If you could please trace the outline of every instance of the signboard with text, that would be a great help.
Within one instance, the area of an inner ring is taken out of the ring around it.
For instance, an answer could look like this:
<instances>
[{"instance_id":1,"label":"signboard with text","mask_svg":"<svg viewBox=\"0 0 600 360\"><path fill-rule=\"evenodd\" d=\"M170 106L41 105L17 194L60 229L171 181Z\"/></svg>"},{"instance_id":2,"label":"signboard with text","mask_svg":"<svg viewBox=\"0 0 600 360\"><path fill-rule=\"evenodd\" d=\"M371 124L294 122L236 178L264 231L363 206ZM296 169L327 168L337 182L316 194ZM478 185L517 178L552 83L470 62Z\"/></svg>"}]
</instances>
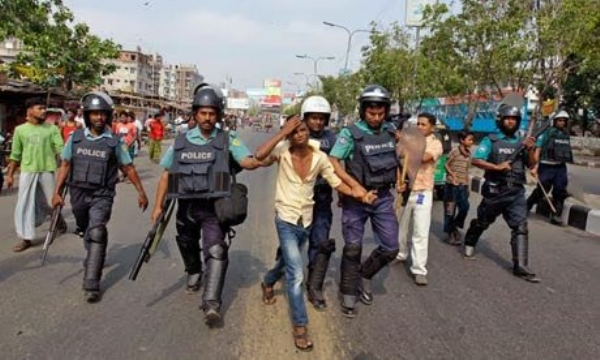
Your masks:
<instances>
[{"instance_id":1,"label":"signboard with text","mask_svg":"<svg viewBox=\"0 0 600 360\"><path fill-rule=\"evenodd\" d=\"M432 6L436 4L438 0L406 0L406 26L418 27L422 26L423 14L424 9L428 5Z\"/></svg>"}]
</instances>

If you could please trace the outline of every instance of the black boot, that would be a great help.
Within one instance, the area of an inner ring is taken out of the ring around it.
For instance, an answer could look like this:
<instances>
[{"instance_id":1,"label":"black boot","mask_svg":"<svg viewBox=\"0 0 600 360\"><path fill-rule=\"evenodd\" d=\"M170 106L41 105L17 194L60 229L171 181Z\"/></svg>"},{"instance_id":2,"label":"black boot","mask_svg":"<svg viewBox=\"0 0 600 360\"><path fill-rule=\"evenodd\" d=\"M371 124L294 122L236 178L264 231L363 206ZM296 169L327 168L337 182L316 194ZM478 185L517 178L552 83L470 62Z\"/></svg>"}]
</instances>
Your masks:
<instances>
[{"instance_id":1,"label":"black boot","mask_svg":"<svg viewBox=\"0 0 600 360\"><path fill-rule=\"evenodd\" d=\"M366 305L371 305L373 301L373 296L371 288L371 280L374 276L377 273L386 265L394 259L398 253L398 250L389 251L378 247L371 254L363 263L361 267L361 280L359 283L358 289L360 296L360 300Z\"/></svg>"},{"instance_id":2,"label":"black boot","mask_svg":"<svg viewBox=\"0 0 600 360\"><path fill-rule=\"evenodd\" d=\"M362 247L359 245L351 245L344 245L341 266L341 272L340 291L342 299L341 300L341 310L344 316L351 318L356 316L355 306L360 278L361 257Z\"/></svg>"},{"instance_id":3,"label":"black boot","mask_svg":"<svg viewBox=\"0 0 600 360\"><path fill-rule=\"evenodd\" d=\"M562 220L562 213L564 204L564 200L560 200L553 197L552 202L554 207L556 211L556 214L551 214L550 217L550 223L554 225L560 226L564 226L564 224Z\"/></svg>"},{"instance_id":4,"label":"black boot","mask_svg":"<svg viewBox=\"0 0 600 360\"><path fill-rule=\"evenodd\" d=\"M86 301L90 303L96 302L100 300L100 282L104 265L107 245L103 243L90 242L88 253L86 260L83 289L85 293L84 296Z\"/></svg>"},{"instance_id":5,"label":"black boot","mask_svg":"<svg viewBox=\"0 0 600 360\"><path fill-rule=\"evenodd\" d=\"M539 277L537 277L535 273L528 268L528 235L527 224L523 224L512 231L511 246L513 261L513 274L529 282L538 283L541 281Z\"/></svg>"},{"instance_id":6,"label":"black boot","mask_svg":"<svg viewBox=\"0 0 600 360\"><path fill-rule=\"evenodd\" d=\"M205 314L205 321L207 325L212 326L216 325L220 321L221 317L220 313L222 290L223 292L225 278L228 265L227 248L222 245L215 245L209 249L209 257L206 262L206 276L203 296L201 308Z\"/></svg>"},{"instance_id":7,"label":"black boot","mask_svg":"<svg viewBox=\"0 0 600 360\"><path fill-rule=\"evenodd\" d=\"M199 291L201 284L202 276L202 272L194 274L188 274L187 276L186 287L185 289L187 293L191 294Z\"/></svg>"},{"instance_id":8,"label":"black boot","mask_svg":"<svg viewBox=\"0 0 600 360\"><path fill-rule=\"evenodd\" d=\"M183 236L176 236L176 242L180 251L187 275L185 291L189 293L197 292L200 287L200 283L202 276L202 264L200 256L200 248L198 239L193 239Z\"/></svg>"},{"instance_id":9,"label":"black boot","mask_svg":"<svg viewBox=\"0 0 600 360\"><path fill-rule=\"evenodd\" d=\"M321 246L316 256L314 263L309 269L307 284L307 293L308 299L313 305L316 310L321 311L325 310L327 306L323 293L323 285L331 256L331 255L335 250L335 239L331 239L326 243Z\"/></svg>"}]
</instances>

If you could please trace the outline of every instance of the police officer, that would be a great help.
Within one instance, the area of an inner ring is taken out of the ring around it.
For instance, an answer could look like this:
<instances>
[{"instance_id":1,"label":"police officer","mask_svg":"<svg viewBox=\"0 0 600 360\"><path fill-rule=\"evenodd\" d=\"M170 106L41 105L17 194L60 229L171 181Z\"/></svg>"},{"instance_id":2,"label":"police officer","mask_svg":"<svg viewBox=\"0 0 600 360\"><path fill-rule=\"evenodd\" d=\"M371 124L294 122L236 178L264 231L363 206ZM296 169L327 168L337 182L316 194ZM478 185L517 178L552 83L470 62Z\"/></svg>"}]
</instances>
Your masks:
<instances>
[{"instance_id":1,"label":"police officer","mask_svg":"<svg viewBox=\"0 0 600 360\"><path fill-rule=\"evenodd\" d=\"M573 163L573 156L567 126L569 115L566 111L562 110L553 115L553 126L538 138L536 151L536 155L540 162L535 175L539 177L539 181L548 193L552 187L552 202L557 214L550 214L550 222L555 225L562 225L561 218L565 200L568 196L567 189L568 184L567 163ZM528 211L543 198L543 193L539 183L537 187L527 200Z\"/></svg>"},{"instance_id":2,"label":"police officer","mask_svg":"<svg viewBox=\"0 0 600 360\"><path fill-rule=\"evenodd\" d=\"M114 200L119 168L127 175L138 192L138 206L143 210L147 209L148 201L141 182L122 138L112 133L111 128L113 112L113 102L109 96L101 92L90 92L82 98L83 115L86 127L75 131L70 137L65 145L62 155L62 163L53 200L53 206L64 205L64 200L60 195L60 190L68 180L72 209L78 228L84 230L84 243L87 250L87 256L84 262L85 270L83 288L86 301L92 303L100 300L100 284L106 253L108 237L107 224L110 219Z\"/></svg>"},{"instance_id":3,"label":"police officer","mask_svg":"<svg viewBox=\"0 0 600 360\"><path fill-rule=\"evenodd\" d=\"M398 225L394 208L394 197L391 190L396 181L396 173L399 163L396 154L395 127L386 120L389 115L391 101L388 91L379 85L372 85L365 88L359 98L360 121L342 130L330 154L330 158L337 174L343 181L351 186L355 197L363 196L368 189L377 191L377 200L370 206L345 196L342 201L342 231L345 245L342 253L340 290L342 295L341 311L346 317L354 317L357 294L365 305L370 305L373 300L371 288L371 280L376 273L396 257L398 250ZM378 239L379 245L361 265L362 246L365 223L370 217L374 234ZM345 163L345 170L341 164L342 159Z\"/></svg>"},{"instance_id":4,"label":"police officer","mask_svg":"<svg viewBox=\"0 0 600 360\"><path fill-rule=\"evenodd\" d=\"M215 325L220 319L221 296L228 264L228 246L224 238L228 228L220 224L215 213L214 200L231 195L230 160L245 169L253 169L259 167L260 163L251 157L251 153L236 135L216 128L216 124L222 120L224 108L224 100L212 86L198 87L192 103L193 117L197 126L185 133L177 136L173 146L168 149L161 162L161 166L165 169L159 181L153 215L154 221L160 216L167 193L170 198L177 198L179 203L176 217L177 243L188 275L186 289L190 293L199 291L202 274L199 239L202 231L203 243L202 249L207 270L201 308L205 314L205 319L208 325Z\"/></svg>"},{"instance_id":5,"label":"police officer","mask_svg":"<svg viewBox=\"0 0 600 360\"><path fill-rule=\"evenodd\" d=\"M522 116L519 108L507 105L501 105L498 110L496 124L501 132L487 136L482 140L473 157L473 165L485 170L485 180L482 190L483 198L477 210L477 218L472 220L464 239L465 244L464 255L466 259L473 259L475 254L475 247L481 235L495 220L499 215L503 216L511 230L511 245L513 264L513 274L530 282L540 282L539 278L528 268L528 239L527 206L525 196L526 171L527 167L532 168L536 162L535 154L532 150L535 144L535 139L531 138L523 139L517 135ZM513 156L520 147L522 142L527 150Z\"/></svg>"}]
</instances>

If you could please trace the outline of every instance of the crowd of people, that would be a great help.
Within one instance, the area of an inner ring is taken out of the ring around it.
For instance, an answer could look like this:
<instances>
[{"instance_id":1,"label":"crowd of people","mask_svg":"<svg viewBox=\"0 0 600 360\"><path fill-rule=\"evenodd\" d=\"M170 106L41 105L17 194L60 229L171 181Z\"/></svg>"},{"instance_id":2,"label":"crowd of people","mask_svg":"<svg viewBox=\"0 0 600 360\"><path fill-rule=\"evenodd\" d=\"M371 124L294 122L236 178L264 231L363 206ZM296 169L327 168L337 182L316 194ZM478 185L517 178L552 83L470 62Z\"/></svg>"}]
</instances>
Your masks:
<instances>
[{"instance_id":1,"label":"crowd of people","mask_svg":"<svg viewBox=\"0 0 600 360\"><path fill-rule=\"evenodd\" d=\"M343 237L339 280L340 310L348 319L356 316L358 303L373 304L372 280L391 261L411 261L410 269L416 286L428 286L427 262L434 187L434 167L442 153L442 145L433 133L438 120L432 113L419 113L416 125L423 146L417 153L398 146L406 140L403 129L389 121L392 101L387 90L379 85L366 86L358 100L360 120L344 128L337 135L327 128L332 113L330 103L320 95L305 98L299 114L288 117L279 130L252 152L224 120L225 102L218 90L206 83L195 90L189 127L179 133L164 155L160 151L165 134L164 114L157 113L142 125L149 130L149 158L161 167L151 219L160 220L167 199L177 200L176 239L187 275L185 290L193 294L203 288L201 307L208 325L212 326L220 321L222 298L229 261L228 252L231 223L222 218L223 199L241 200L232 180L236 172L278 165L275 193L275 225L279 245L272 268L265 274L261 283L262 299L267 306L276 302L274 286L284 277L291 316L294 346L307 352L314 348L307 329L308 319L304 298L305 287L308 300L318 312L326 310L329 305L322 289L332 255L336 250L336 241L330 238L333 216L334 190L338 192ZM112 99L101 91L84 95L81 112L70 111L62 129L44 122L44 103L38 98L27 102L27 122L16 128L7 176L7 187L13 187L15 169L20 166L19 189L14 225L20 241L13 250L19 252L31 247L35 231L50 209L64 204L63 187L69 186L71 207L87 252L83 286L86 302L101 300L101 280L108 241L107 224L110 218L120 171L129 179L138 192L138 205L143 211L150 203L133 164L135 145L141 146L140 128L131 112L124 111L115 116ZM514 275L530 282L540 282L528 265L528 204L525 197L525 175L528 169L535 171L541 155L540 174L548 185L562 174L562 164L569 161L565 138L553 130L537 143L533 137L522 138L517 134L522 116L518 108L505 104L499 106L497 122L499 133L486 136L472 154L474 135L465 130L459 134L459 145L450 152L446 167L448 173L444 199L444 227L448 243L462 246L465 259L474 259L476 246L483 232L502 214L511 230L510 240ZM469 208L468 193L470 165L484 169L483 199L463 238L459 230L464 227ZM363 246L367 219L371 222L376 248L364 259ZM409 159L417 156L418 165L411 179L403 176ZM305 281L302 251L308 246L308 275ZM59 231L66 232L66 223L61 218ZM564 113L555 122L559 131ZM56 155L61 157L61 165L57 172ZM399 219L398 206L404 207Z\"/></svg>"}]
</instances>

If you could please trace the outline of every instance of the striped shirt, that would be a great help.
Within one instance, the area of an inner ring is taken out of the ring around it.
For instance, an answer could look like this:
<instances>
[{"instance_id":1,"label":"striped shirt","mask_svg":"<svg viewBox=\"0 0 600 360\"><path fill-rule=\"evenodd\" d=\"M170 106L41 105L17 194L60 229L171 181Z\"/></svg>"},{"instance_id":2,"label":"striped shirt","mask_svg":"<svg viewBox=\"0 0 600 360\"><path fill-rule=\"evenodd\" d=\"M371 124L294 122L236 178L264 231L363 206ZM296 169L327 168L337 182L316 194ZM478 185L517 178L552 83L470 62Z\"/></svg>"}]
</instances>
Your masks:
<instances>
[{"instance_id":1,"label":"striped shirt","mask_svg":"<svg viewBox=\"0 0 600 360\"><path fill-rule=\"evenodd\" d=\"M467 148L467 152L466 156L460 149L460 146L458 146L449 153L446 165L451 171L454 175L457 182L462 185L469 185L469 168L471 164L472 157L470 152ZM447 183L452 183L453 179L449 176L447 176Z\"/></svg>"}]
</instances>

